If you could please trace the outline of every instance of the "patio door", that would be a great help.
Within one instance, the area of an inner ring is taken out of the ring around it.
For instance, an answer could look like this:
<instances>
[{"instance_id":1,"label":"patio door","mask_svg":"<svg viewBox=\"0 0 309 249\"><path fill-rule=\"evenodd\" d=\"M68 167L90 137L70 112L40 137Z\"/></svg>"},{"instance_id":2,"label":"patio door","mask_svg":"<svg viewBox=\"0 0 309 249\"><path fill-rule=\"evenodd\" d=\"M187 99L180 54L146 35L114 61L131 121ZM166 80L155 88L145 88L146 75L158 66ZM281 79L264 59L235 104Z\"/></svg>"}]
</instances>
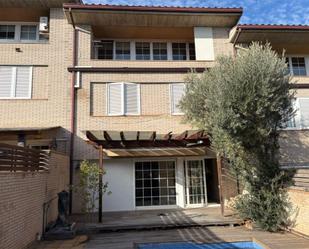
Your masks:
<instances>
[{"instance_id":1,"label":"patio door","mask_svg":"<svg viewBox=\"0 0 309 249\"><path fill-rule=\"evenodd\" d=\"M204 166L204 161L202 160L187 160L185 163L185 168L186 190L186 206L191 207L198 207L205 206L207 203L206 194L206 180Z\"/></svg>"}]
</instances>

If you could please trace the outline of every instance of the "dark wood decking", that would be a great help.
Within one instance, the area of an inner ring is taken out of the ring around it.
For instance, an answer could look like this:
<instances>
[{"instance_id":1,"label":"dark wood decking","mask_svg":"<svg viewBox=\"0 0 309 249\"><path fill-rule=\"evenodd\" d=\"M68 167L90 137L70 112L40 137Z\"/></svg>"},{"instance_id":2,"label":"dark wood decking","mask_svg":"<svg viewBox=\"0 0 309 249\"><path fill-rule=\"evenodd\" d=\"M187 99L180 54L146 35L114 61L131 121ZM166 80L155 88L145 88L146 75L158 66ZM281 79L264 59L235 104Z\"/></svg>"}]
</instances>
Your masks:
<instances>
[{"instance_id":1,"label":"dark wood decking","mask_svg":"<svg viewBox=\"0 0 309 249\"><path fill-rule=\"evenodd\" d=\"M271 233L259 231L254 231L248 230L242 227L198 227L196 228L148 231L139 231L107 233L92 235L89 242L85 246L86 249L133 249L136 244L141 243L184 242L190 241L200 243L228 242L237 241L249 241L256 240L267 249L309 249L309 240L297 236L289 233Z\"/></svg>"},{"instance_id":2,"label":"dark wood decking","mask_svg":"<svg viewBox=\"0 0 309 249\"><path fill-rule=\"evenodd\" d=\"M242 224L242 220L233 215L229 215L225 217L221 216L220 207L210 207L206 208L185 209L167 210L159 210L139 211L103 213L103 223L98 223L98 215L76 215L71 217L72 221L78 222L83 224L83 229L87 229L87 231L98 232L130 230L146 230L158 228L163 229L178 227L206 226L223 225L229 225Z\"/></svg>"}]
</instances>

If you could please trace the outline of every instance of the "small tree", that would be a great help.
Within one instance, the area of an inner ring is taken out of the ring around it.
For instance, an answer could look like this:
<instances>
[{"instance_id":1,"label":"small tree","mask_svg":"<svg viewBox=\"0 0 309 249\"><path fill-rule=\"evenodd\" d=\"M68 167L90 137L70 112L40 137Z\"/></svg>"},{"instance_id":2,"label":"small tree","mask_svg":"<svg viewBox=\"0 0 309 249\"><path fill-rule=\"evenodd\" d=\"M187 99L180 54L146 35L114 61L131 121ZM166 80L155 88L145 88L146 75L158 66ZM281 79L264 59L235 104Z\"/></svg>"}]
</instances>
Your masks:
<instances>
[{"instance_id":1,"label":"small tree","mask_svg":"<svg viewBox=\"0 0 309 249\"><path fill-rule=\"evenodd\" d=\"M187 86L186 93L180 104L181 109L185 112L187 120L197 127L207 130L211 136L212 145L217 152L228 159L235 174L242 179L248 194L241 196L236 203L236 207L242 217L249 218L266 230L277 231L281 225L287 225L289 213L289 204L286 193L285 188L289 182L287 176L281 172L279 165L279 130L294 115L291 103L294 93L290 91L290 78L285 61L284 56L280 57L272 50L269 44L263 45L254 43L246 50L240 50L236 58L224 56L219 58L215 66L200 76L193 73L187 77Z\"/></svg>"},{"instance_id":2,"label":"small tree","mask_svg":"<svg viewBox=\"0 0 309 249\"><path fill-rule=\"evenodd\" d=\"M104 176L105 171L99 168L97 163L92 162L84 160L80 165L79 183L74 187L76 192L77 192L81 198L82 203L82 212L87 213L92 213L96 211L96 208L99 197L99 193L100 189L99 184L99 179L100 175ZM103 184L102 189L103 194L107 192L108 184L107 182ZM110 192L107 193L110 194Z\"/></svg>"}]
</instances>

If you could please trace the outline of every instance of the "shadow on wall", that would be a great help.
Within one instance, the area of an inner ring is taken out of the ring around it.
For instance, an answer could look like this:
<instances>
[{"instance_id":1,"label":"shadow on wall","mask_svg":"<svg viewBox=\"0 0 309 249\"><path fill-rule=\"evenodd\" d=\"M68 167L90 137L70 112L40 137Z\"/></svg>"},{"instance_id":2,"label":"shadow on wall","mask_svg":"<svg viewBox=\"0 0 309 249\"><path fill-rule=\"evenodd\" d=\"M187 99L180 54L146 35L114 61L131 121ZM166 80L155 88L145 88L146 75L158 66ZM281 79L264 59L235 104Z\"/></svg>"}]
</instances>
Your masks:
<instances>
[{"instance_id":1,"label":"shadow on wall","mask_svg":"<svg viewBox=\"0 0 309 249\"><path fill-rule=\"evenodd\" d=\"M280 163L283 165L295 166L308 165L309 163L309 130L291 130L289 131L282 131L280 135Z\"/></svg>"}]
</instances>

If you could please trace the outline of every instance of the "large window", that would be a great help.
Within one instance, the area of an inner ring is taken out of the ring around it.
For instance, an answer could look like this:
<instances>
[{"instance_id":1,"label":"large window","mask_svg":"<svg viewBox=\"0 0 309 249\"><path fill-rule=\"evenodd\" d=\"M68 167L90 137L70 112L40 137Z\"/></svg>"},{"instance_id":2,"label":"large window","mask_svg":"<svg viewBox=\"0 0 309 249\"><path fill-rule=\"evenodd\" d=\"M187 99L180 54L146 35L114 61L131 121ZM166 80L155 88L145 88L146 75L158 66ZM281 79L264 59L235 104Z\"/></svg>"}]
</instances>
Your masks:
<instances>
[{"instance_id":1,"label":"large window","mask_svg":"<svg viewBox=\"0 0 309 249\"><path fill-rule=\"evenodd\" d=\"M137 42L135 43L136 51L136 60L150 60L150 43L148 42Z\"/></svg>"},{"instance_id":2,"label":"large window","mask_svg":"<svg viewBox=\"0 0 309 249\"><path fill-rule=\"evenodd\" d=\"M287 57L286 60L287 65L292 75L299 76L305 76L307 75L306 66L306 61L304 57Z\"/></svg>"},{"instance_id":3,"label":"large window","mask_svg":"<svg viewBox=\"0 0 309 249\"><path fill-rule=\"evenodd\" d=\"M32 67L27 67L19 66L15 67L7 66L0 66L0 98L30 98L31 96L32 78Z\"/></svg>"},{"instance_id":4,"label":"large window","mask_svg":"<svg viewBox=\"0 0 309 249\"><path fill-rule=\"evenodd\" d=\"M140 113L140 88L139 84L129 83L119 82L121 83L112 83L108 84L108 115L139 115Z\"/></svg>"},{"instance_id":5,"label":"large window","mask_svg":"<svg viewBox=\"0 0 309 249\"><path fill-rule=\"evenodd\" d=\"M173 60L187 60L187 54L186 43L172 43L172 52Z\"/></svg>"},{"instance_id":6,"label":"large window","mask_svg":"<svg viewBox=\"0 0 309 249\"><path fill-rule=\"evenodd\" d=\"M13 25L0 25L0 40L14 40L15 38L15 26Z\"/></svg>"},{"instance_id":7,"label":"large window","mask_svg":"<svg viewBox=\"0 0 309 249\"><path fill-rule=\"evenodd\" d=\"M130 42L116 42L116 59L119 60L130 60Z\"/></svg>"},{"instance_id":8,"label":"large window","mask_svg":"<svg viewBox=\"0 0 309 249\"><path fill-rule=\"evenodd\" d=\"M94 41L93 43L94 59L119 60L153 60L157 61L160 60L164 61L169 60L196 60L195 51L195 44L182 42L181 43L175 42L163 42L133 41L122 41L102 40L100 41Z\"/></svg>"},{"instance_id":9,"label":"large window","mask_svg":"<svg viewBox=\"0 0 309 249\"><path fill-rule=\"evenodd\" d=\"M142 162L135 162L135 190L136 206L148 206L171 205L176 205L176 199L175 176L175 161L146 161Z\"/></svg>"},{"instance_id":10,"label":"large window","mask_svg":"<svg viewBox=\"0 0 309 249\"><path fill-rule=\"evenodd\" d=\"M309 127L309 98L305 98L303 97L301 98L296 98L293 102L293 106L295 111L295 115L286 123L285 128L290 129L308 129Z\"/></svg>"},{"instance_id":11,"label":"large window","mask_svg":"<svg viewBox=\"0 0 309 249\"><path fill-rule=\"evenodd\" d=\"M102 41L98 42L96 42L94 43L95 55L96 53L95 59L98 59L109 60L113 59L113 41Z\"/></svg>"},{"instance_id":12,"label":"large window","mask_svg":"<svg viewBox=\"0 0 309 249\"><path fill-rule=\"evenodd\" d=\"M171 113L175 115L179 114L183 114L179 107L179 103L182 98L184 94L185 88L185 84L183 83L177 83L175 84L171 84L170 88L171 96Z\"/></svg>"},{"instance_id":13,"label":"large window","mask_svg":"<svg viewBox=\"0 0 309 249\"><path fill-rule=\"evenodd\" d=\"M0 24L0 42L30 42L39 41L38 25L36 24L32 24L26 25L22 24L8 24L10 25L4 24Z\"/></svg>"},{"instance_id":14,"label":"large window","mask_svg":"<svg viewBox=\"0 0 309 249\"><path fill-rule=\"evenodd\" d=\"M153 60L167 60L167 43L155 43L157 42L153 43Z\"/></svg>"},{"instance_id":15,"label":"large window","mask_svg":"<svg viewBox=\"0 0 309 249\"><path fill-rule=\"evenodd\" d=\"M37 40L37 34L38 36L37 27L36 25L21 25L20 38L21 40L25 41L29 40L34 41L32 40Z\"/></svg>"}]
</instances>

